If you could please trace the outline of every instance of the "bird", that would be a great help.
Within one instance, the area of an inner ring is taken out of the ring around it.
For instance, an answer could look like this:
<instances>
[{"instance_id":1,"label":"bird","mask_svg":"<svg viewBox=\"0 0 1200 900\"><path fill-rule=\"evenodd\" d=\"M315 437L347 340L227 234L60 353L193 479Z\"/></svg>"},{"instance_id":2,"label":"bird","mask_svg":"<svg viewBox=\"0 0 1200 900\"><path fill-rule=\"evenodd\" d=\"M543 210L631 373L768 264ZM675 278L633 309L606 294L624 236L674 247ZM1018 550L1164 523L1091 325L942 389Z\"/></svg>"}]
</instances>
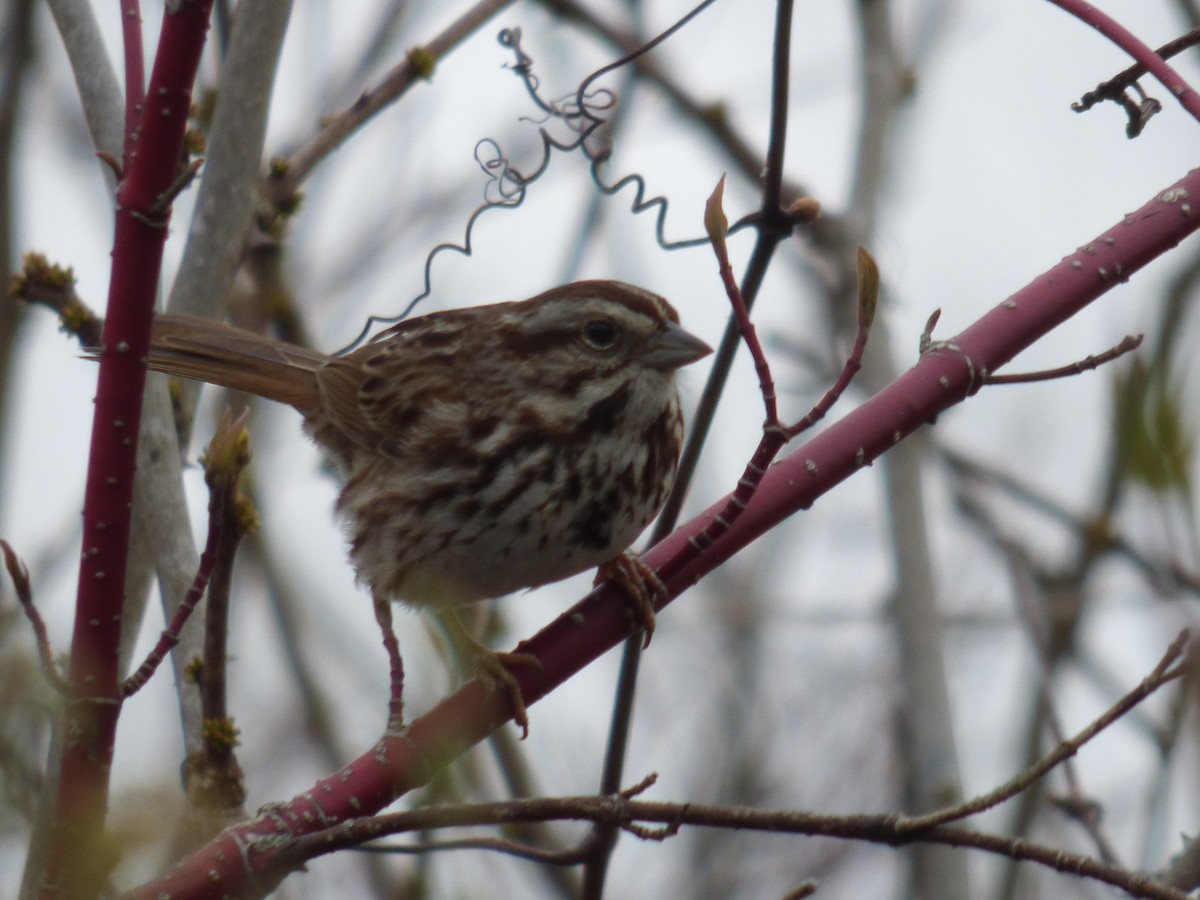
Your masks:
<instances>
[{"instance_id":1,"label":"bird","mask_svg":"<svg viewBox=\"0 0 1200 900\"><path fill-rule=\"evenodd\" d=\"M528 732L527 712L508 664L531 662L520 654L496 654L468 635L455 611L467 604L554 582L605 563L619 565L629 584L629 547L660 510L674 481L684 432L676 372L712 352L706 343L683 328L674 307L658 294L616 280L587 280L561 285L524 300L441 310L401 321L350 353L335 356L193 315L159 314L154 319L147 365L151 370L231 388L291 406L303 416L305 431L327 454L344 481L335 508L345 524L356 579L370 590L380 623L389 629L392 601L436 612L482 676L508 690L517 723Z\"/></svg>"}]
</instances>

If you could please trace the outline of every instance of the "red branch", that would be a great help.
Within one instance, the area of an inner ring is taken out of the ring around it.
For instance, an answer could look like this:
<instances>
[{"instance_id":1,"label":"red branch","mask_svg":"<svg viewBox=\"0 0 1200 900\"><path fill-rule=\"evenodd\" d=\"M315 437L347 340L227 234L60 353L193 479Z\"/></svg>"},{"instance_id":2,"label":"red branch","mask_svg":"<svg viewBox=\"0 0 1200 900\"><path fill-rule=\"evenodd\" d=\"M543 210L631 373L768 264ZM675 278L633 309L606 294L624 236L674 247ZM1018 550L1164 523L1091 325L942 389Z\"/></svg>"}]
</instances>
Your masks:
<instances>
[{"instance_id":1,"label":"red branch","mask_svg":"<svg viewBox=\"0 0 1200 900\"><path fill-rule=\"evenodd\" d=\"M688 557L700 554L721 534L729 531L759 487L762 477L786 444L822 419L841 396L861 368L862 358L876 310L879 290L879 273L873 258L860 246L857 255L858 302L857 311L858 328L855 342L837 380L805 416L789 427L778 416L775 384L766 355L733 272L725 240L729 226L722 207L724 174L706 204L705 225L718 262L719 274L725 286L740 333L753 360L765 409L763 434L735 489L720 512L716 513L705 528L689 540L689 548L670 560L668 566L678 567L686 563Z\"/></svg>"},{"instance_id":2,"label":"red branch","mask_svg":"<svg viewBox=\"0 0 1200 900\"><path fill-rule=\"evenodd\" d=\"M1123 50L1159 81L1194 118L1200 120L1200 95L1156 51L1110 17L1084 0L1050 0L1056 5L1090 25Z\"/></svg>"},{"instance_id":3,"label":"red branch","mask_svg":"<svg viewBox=\"0 0 1200 900\"><path fill-rule=\"evenodd\" d=\"M61 774L41 896L47 898L93 896L113 861L102 837L115 732L121 704L118 661L137 443L151 322L169 213L155 206L178 176L192 86L205 40L212 0L192 0L165 14L149 89L142 101L136 131L127 137L125 176L118 188L112 270L102 344L84 505L83 546L68 678L74 695L66 708Z\"/></svg>"},{"instance_id":4,"label":"red branch","mask_svg":"<svg viewBox=\"0 0 1200 900\"><path fill-rule=\"evenodd\" d=\"M1200 227L1200 217L1186 198L1200 196L1200 171L1191 173L993 309L971 327L923 355L916 365L892 384L770 468L734 528L720 536L703 554L677 565L672 562L729 501L725 497L642 556L643 561L657 570L674 598L748 544L818 498L904 438L980 389L986 376ZM259 818L227 830L162 877L131 892L129 898L203 898L215 893L242 897L266 895L284 874L272 868L283 837L303 834L378 811L408 791L428 781L437 770L487 736L512 715L503 691L489 694L473 681L413 722L403 734L388 734L366 753L290 802L274 805ZM628 636L631 627L619 588L609 585L598 588L516 650L534 654L544 667L514 672L529 706Z\"/></svg>"},{"instance_id":5,"label":"red branch","mask_svg":"<svg viewBox=\"0 0 1200 900\"><path fill-rule=\"evenodd\" d=\"M143 688L172 650L178 645L181 633L194 612L208 587L218 559L218 550L223 539L227 518L223 495L214 493L210 500L208 514L208 528L205 547L201 554L197 571L188 590L167 626L161 633L158 641L137 669L121 685L122 699L132 696Z\"/></svg>"},{"instance_id":6,"label":"red branch","mask_svg":"<svg viewBox=\"0 0 1200 900\"><path fill-rule=\"evenodd\" d=\"M137 152L140 118L145 101L144 62L140 0L121 0L120 9L124 56L125 109L124 130L123 168L129 167Z\"/></svg>"}]
</instances>

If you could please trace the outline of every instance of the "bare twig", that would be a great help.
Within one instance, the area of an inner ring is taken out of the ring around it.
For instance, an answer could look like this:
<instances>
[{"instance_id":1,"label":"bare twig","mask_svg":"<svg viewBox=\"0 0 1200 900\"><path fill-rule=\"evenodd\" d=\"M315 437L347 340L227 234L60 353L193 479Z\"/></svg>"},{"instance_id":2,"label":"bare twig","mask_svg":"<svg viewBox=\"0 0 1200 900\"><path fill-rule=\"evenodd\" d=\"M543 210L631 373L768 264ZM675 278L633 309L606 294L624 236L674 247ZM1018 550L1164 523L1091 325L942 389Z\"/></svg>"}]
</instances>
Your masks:
<instances>
[{"instance_id":1,"label":"bare twig","mask_svg":"<svg viewBox=\"0 0 1200 900\"><path fill-rule=\"evenodd\" d=\"M13 277L8 293L13 299L47 306L58 314L62 330L76 337L84 348L96 348L100 345L103 322L82 300L75 291L75 280L73 270L50 262L43 254L30 252L24 256L22 271Z\"/></svg>"},{"instance_id":2,"label":"bare twig","mask_svg":"<svg viewBox=\"0 0 1200 900\"><path fill-rule=\"evenodd\" d=\"M987 385L1021 384L1052 380L1077 375L1113 361L1139 347L1143 343L1144 335L1127 336L1115 346L1099 354L1093 355L1058 368L1027 373L1017 373L1001 375L991 374L984 380Z\"/></svg>"},{"instance_id":3,"label":"bare twig","mask_svg":"<svg viewBox=\"0 0 1200 900\"><path fill-rule=\"evenodd\" d=\"M1081 113L1106 100L1119 102L1129 88L1135 87L1138 79L1147 74L1146 67L1136 63L1089 91L1071 106L1072 110ZM1200 29L1195 29L1162 45L1154 52L1163 59L1168 59L1200 42Z\"/></svg>"},{"instance_id":4,"label":"bare twig","mask_svg":"<svg viewBox=\"0 0 1200 900\"><path fill-rule=\"evenodd\" d=\"M1056 5L1090 25L1131 56L1149 74L1158 80L1178 103L1195 118L1200 119L1200 96L1179 73L1166 63L1163 57L1110 17L1084 0L1050 0Z\"/></svg>"},{"instance_id":5,"label":"bare twig","mask_svg":"<svg viewBox=\"0 0 1200 900\"><path fill-rule=\"evenodd\" d=\"M618 794L609 796L589 796L508 801L499 803L442 806L359 819L309 834L289 845L279 859L290 867L331 852L356 847L385 835L435 828L506 824L523 821L593 821L636 834L648 831L637 823L662 823L669 832L675 826L695 826L836 837L894 846L928 844L972 848L1017 860L1032 862L1062 873L1115 886L1131 896L1156 900L1186 900L1188 895L1151 877L1079 854L1022 840L946 825L911 831L902 824L909 820L887 815L825 815L797 811L630 800ZM527 854L500 841L467 841L442 843L444 849L468 846ZM664 830L652 829L651 839L658 839Z\"/></svg>"},{"instance_id":6,"label":"bare twig","mask_svg":"<svg viewBox=\"0 0 1200 900\"><path fill-rule=\"evenodd\" d=\"M1053 676L1056 666L1072 649L1084 609L1082 581L1095 556L1084 550L1082 565L1072 567L1058 579L1035 570L1035 564L1015 541L996 535L1011 572L1021 616L1026 626L1038 664L1038 697L1035 706L1035 728L1040 737L1042 719L1053 739L1060 744L1066 739L1053 690ZM1063 760L1061 771L1067 786L1067 796L1050 799L1061 811L1078 822L1092 839L1101 858L1107 862L1119 862L1116 852L1100 826L1099 805L1085 795L1073 760ZM1030 792L1025 799L1041 797L1041 792ZM1034 597L1034 582L1043 591ZM1048 610L1044 617L1037 614L1042 606ZM1060 599L1064 594L1072 599L1064 601Z\"/></svg>"},{"instance_id":7,"label":"bare twig","mask_svg":"<svg viewBox=\"0 0 1200 900\"><path fill-rule=\"evenodd\" d=\"M206 482L209 488L209 538L200 566L209 576L202 657L192 660L187 672L199 688L202 725L200 747L188 754L183 766L184 782L191 811L198 818L195 824L207 837L232 821L244 819L245 783L235 751L239 736L226 702L227 637L231 574L236 550L243 536L257 529L257 515L247 499L238 492L241 475L251 458L245 426L248 411L234 420L227 408L203 459ZM173 628L187 605L193 607L202 589L200 574L172 623Z\"/></svg>"},{"instance_id":8,"label":"bare twig","mask_svg":"<svg viewBox=\"0 0 1200 900\"><path fill-rule=\"evenodd\" d=\"M239 490L240 478L251 457L245 423L249 412L244 412L235 421L227 408L203 459L210 496L209 511L210 519L217 521L217 538L206 614L203 670L200 679L205 720L223 719L227 716L225 695L228 617L231 575L237 547L244 535L258 528L257 514Z\"/></svg>"},{"instance_id":9,"label":"bare twig","mask_svg":"<svg viewBox=\"0 0 1200 900\"><path fill-rule=\"evenodd\" d=\"M135 672L125 679L121 687L122 697L131 696L143 687L172 649L178 644L180 633L201 599L230 539L225 536L231 526L236 531L236 523L229 520L235 513L230 507L228 492L213 489L210 494L208 533L198 569L191 586L168 626L161 634L158 642ZM227 411L209 450L209 460L213 460L214 448L224 456L233 453L235 464L240 458L236 454L244 453L246 458L239 460L242 468L249 459L249 452L244 445L244 415L231 424ZM241 437L231 433L231 429L241 429ZM241 535L232 538L235 544Z\"/></svg>"},{"instance_id":10,"label":"bare twig","mask_svg":"<svg viewBox=\"0 0 1200 900\"><path fill-rule=\"evenodd\" d=\"M877 306L880 280L877 267L869 253L861 246L858 251L858 331L854 345L836 382L809 412L793 425L787 425L779 418L773 376L747 307L733 274L725 241L728 224L721 206L724 183L724 175L706 204L705 224L718 262L719 271L732 307L735 322L753 358L766 415L761 439L727 504L701 532L692 537L684 554L698 554L729 529L753 497L767 469L787 442L809 428L826 415L860 369L870 329ZM681 558L670 563L672 567L687 561Z\"/></svg>"},{"instance_id":11,"label":"bare twig","mask_svg":"<svg viewBox=\"0 0 1200 900\"><path fill-rule=\"evenodd\" d=\"M314 167L374 115L397 99L417 82L431 78L437 63L499 11L510 4L513 0L482 0L427 43L410 50L405 59L385 75L378 87L365 92L346 109L326 119L324 127L304 146L288 158L275 161L267 189L269 200L279 211L294 207L296 191Z\"/></svg>"},{"instance_id":12,"label":"bare twig","mask_svg":"<svg viewBox=\"0 0 1200 900\"><path fill-rule=\"evenodd\" d=\"M60 695L71 697L71 687L55 664L46 626L33 601L28 569L5 540L0 539L0 550L3 554L6 568L11 578L21 607L34 632L39 661L46 680Z\"/></svg>"},{"instance_id":13,"label":"bare twig","mask_svg":"<svg viewBox=\"0 0 1200 900\"><path fill-rule=\"evenodd\" d=\"M1183 654L1190 635L1186 629L1177 636L1154 669L1139 684L1073 737L1060 743L1032 766L994 790L952 807L924 815L900 818L894 825L900 831L918 830L958 820L991 808L1018 794L1068 758L1076 754L1081 747L1122 717L1165 684L1186 674L1190 667L1188 659L1175 665Z\"/></svg>"},{"instance_id":14,"label":"bare twig","mask_svg":"<svg viewBox=\"0 0 1200 900\"><path fill-rule=\"evenodd\" d=\"M548 850L513 840L496 838L473 838L456 840L428 841L405 845L383 844L369 844L354 848L364 852L379 853L421 854L425 852L465 849L478 849L487 850L555 867L574 866L587 861L595 843L589 839L569 848L558 850ZM662 840L677 833L680 823L676 820L661 828L648 829L629 822L620 825L620 829L646 840ZM639 783L618 793L623 801L630 801L656 783L658 774L652 773ZM536 820L528 820L527 825L547 824Z\"/></svg>"}]
</instances>

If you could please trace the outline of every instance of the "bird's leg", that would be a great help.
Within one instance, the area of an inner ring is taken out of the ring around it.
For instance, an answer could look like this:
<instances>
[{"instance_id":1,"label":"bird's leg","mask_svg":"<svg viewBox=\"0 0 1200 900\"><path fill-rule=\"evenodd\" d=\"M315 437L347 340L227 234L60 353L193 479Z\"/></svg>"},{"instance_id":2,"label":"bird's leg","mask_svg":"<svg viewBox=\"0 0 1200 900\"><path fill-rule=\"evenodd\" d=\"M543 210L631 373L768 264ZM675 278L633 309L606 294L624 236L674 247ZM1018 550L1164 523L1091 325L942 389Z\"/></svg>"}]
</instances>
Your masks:
<instances>
[{"instance_id":1,"label":"bird's leg","mask_svg":"<svg viewBox=\"0 0 1200 900\"><path fill-rule=\"evenodd\" d=\"M541 670L541 662L531 654L492 651L471 635L454 609L446 609L433 612L452 643L455 656L464 669L479 679L489 694L497 688L501 688L507 695L512 707L514 723L522 729L522 739L528 736L529 724L526 705L518 681L509 669L514 666L533 666Z\"/></svg>"},{"instance_id":2,"label":"bird's leg","mask_svg":"<svg viewBox=\"0 0 1200 900\"><path fill-rule=\"evenodd\" d=\"M390 693L389 698L387 728L387 733L398 733L404 726L403 709L403 693L404 671L398 643L392 626L392 608L390 599L373 591L373 599L375 616L381 630L383 643L388 655Z\"/></svg>"},{"instance_id":3,"label":"bird's leg","mask_svg":"<svg viewBox=\"0 0 1200 900\"><path fill-rule=\"evenodd\" d=\"M657 574L632 551L628 551L600 565L594 582L595 586L610 579L622 589L627 599L629 613L635 625L640 625L645 633L643 648L649 647L656 625L655 606L664 603L669 597L667 589Z\"/></svg>"}]
</instances>

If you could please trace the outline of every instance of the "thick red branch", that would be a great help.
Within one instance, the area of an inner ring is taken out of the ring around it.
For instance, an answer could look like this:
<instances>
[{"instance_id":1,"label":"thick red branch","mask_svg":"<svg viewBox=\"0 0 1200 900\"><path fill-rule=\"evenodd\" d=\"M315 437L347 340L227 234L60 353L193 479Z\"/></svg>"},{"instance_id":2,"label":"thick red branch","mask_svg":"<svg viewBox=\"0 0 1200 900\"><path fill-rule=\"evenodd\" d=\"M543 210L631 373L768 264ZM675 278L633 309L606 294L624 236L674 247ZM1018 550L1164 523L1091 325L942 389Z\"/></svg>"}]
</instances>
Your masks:
<instances>
[{"instance_id":1,"label":"thick red branch","mask_svg":"<svg viewBox=\"0 0 1200 900\"><path fill-rule=\"evenodd\" d=\"M674 598L752 541L814 501L907 436L980 389L985 377L1077 312L1200 228L1200 216L1186 198L1200 196L1200 171L1193 172L997 306L956 338L933 345L914 367L874 397L770 468L739 521L697 558L688 556L688 543L728 501L725 497L642 556L643 560L657 570ZM488 695L473 681L416 720L403 734L390 734L355 761L288 803L272 806L264 816L227 831L162 877L130 893L131 898L204 898L217 891L230 896L260 896L270 891L281 872L259 881L271 868L283 836L303 834L378 811L411 789L428 781L433 773L499 727L511 714L502 691ZM618 590L610 585L599 588L516 650L535 654L544 667L514 672L530 706L629 635L630 625Z\"/></svg>"},{"instance_id":2,"label":"thick red branch","mask_svg":"<svg viewBox=\"0 0 1200 900\"><path fill-rule=\"evenodd\" d=\"M127 137L125 176L118 190L112 270L103 335L84 506L83 543L69 673L74 698L67 705L60 783L41 896L45 897L93 896L112 862L103 835L110 768L120 703L118 657L135 468L136 438L141 414L146 355L168 217L155 203L178 175L192 86L206 36L211 0L190 0L165 15L149 89L142 102L136 131Z\"/></svg>"}]
</instances>

